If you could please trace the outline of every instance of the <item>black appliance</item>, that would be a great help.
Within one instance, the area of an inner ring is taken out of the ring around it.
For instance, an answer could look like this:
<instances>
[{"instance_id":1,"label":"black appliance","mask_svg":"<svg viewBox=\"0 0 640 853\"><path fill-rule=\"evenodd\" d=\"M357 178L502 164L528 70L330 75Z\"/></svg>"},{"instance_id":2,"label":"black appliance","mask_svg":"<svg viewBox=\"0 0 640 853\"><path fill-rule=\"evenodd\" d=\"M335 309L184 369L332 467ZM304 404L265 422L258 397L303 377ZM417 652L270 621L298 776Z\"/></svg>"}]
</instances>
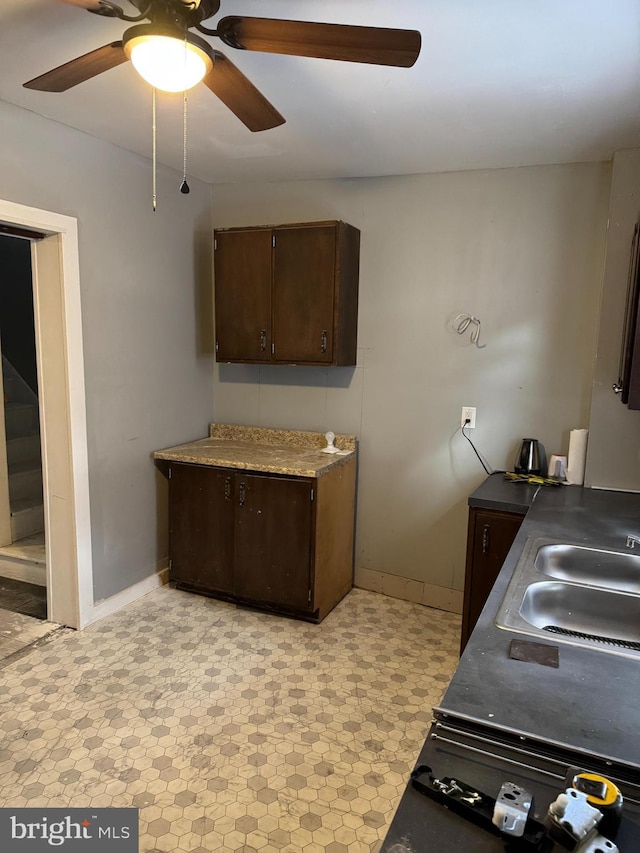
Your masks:
<instances>
[{"instance_id":1,"label":"black appliance","mask_svg":"<svg viewBox=\"0 0 640 853\"><path fill-rule=\"evenodd\" d=\"M538 475L542 474L545 468L545 454L544 449L540 444L538 440L531 438L524 438L522 442L515 461L514 467L514 471L519 474L523 474Z\"/></svg>"}]
</instances>

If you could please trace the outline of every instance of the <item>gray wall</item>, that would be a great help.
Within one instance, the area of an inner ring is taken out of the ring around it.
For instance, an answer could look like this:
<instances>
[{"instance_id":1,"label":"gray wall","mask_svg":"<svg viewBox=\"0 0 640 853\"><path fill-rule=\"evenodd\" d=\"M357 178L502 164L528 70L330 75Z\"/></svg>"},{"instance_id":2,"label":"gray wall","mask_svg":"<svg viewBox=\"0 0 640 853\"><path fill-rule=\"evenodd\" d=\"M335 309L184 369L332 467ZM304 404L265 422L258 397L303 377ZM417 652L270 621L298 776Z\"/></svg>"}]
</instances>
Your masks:
<instances>
[{"instance_id":1,"label":"gray wall","mask_svg":"<svg viewBox=\"0 0 640 853\"><path fill-rule=\"evenodd\" d=\"M640 214L640 150L618 151L614 158L606 252L596 364L592 400L586 476L586 485L631 491L640 491L640 412L629 410L612 391L612 384L618 379L620 350L627 289L630 254L634 226Z\"/></svg>"},{"instance_id":2,"label":"gray wall","mask_svg":"<svg viewBox=\"0 0 640 853\"><path fill-rule=\"evenodd\" d=\"M551 452L567 452L569 430L588 423L610 174L606 163L369 179L215 186L212 216L217 227L341 218L362 229L358 366L354 368L319 368L219 365L215 369L214 412L217 421L355 433L361 439L356 562L358 569L394 575L432 587L459 590L463 586L467 495L485 478L484 471L458 429L462 405L477 406L476 445L495 469L511 468L521 437L537 436ZM453 332L451 320L461 311L481 318L483 350ZM459 606L460 596L452 595L448 604Z\"/></svg>"},{"instance_id":3,"label":"gray wall","mask_svg":"<svg viewBox=\"0 0 640 853\"><path fill-rule=\"evenodd\" d=\"M210 306L210 186L190 179L191 195L179 194L180 175L161 168L158 178L159 205L155 215L151 209L151 165L148 160L0 101L0 198L78 218L85 365L94 583L95 600L107 597L149 576L166 553L165 487L150 458L152 450L205 435L212 411L210 333L207 323Z\"/></svg>"}]
</instances>

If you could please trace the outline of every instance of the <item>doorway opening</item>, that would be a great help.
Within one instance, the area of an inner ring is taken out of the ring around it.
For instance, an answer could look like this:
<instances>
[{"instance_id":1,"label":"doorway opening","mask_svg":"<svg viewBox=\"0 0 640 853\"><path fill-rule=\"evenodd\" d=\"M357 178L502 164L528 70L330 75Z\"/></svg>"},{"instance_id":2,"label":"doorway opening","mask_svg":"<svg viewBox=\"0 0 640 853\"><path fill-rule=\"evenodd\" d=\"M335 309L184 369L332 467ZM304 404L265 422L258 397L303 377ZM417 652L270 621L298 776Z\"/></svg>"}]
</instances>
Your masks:
<instances>
[{"instance_id":1,"label":"doorway opening","mask_svg":"<svg viewBox=\"0 0 640 853\"><path fill-rule=\"evenodd\" d=\"M47 618L46 562L37 364L34 317L31 245L29 238L0 233L0 348L3 368L0 374L0 395L4 401L4 445L0 450L0 592L0 608L40 619Z\"/></svg>"},{"instance_id":2,"label":"doorway opening","mask_svg":"<svg viewBox=\"0 0 640 853\"><path fill-rule=\"evenodd\" d=\"M30 246L36 351L43 490L44 528L46 532L45 569L48 620L74 628L82 628L99 618L94 604L85 394L77 220L72 217L0 199L0 233L27 238ZM8 490L0 491L0 506L3 499L9 502ZM0 445L0 454L7 452L3 433ZM4 434L4 419L0 417L0 425ZM0 520L7 514L0 512Z\"/></svg>"}]
</instances>

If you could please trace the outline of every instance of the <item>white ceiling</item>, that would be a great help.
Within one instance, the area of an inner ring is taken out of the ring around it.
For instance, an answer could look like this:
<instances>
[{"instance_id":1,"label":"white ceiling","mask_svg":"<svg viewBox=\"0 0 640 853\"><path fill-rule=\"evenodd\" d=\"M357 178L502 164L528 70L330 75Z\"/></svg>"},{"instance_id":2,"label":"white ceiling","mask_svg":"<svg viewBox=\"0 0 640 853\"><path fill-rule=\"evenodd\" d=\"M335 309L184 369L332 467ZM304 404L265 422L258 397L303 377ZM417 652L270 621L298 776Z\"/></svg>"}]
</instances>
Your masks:
<instances>
[{"instance_id":1,"label":"white ceiling","mask_svg":"<svg viewBox=\"0 0 640 853\"><path fill-rule=\"evenodd\" d=\"M189 96L188 174L212 183L223 182L387 175L609 159L617 148L640 147L640 0L222 0L220 16L236 14L363 25L419 29L424 40L421 55L413 69L401 69L236 51L210 38L262 91L287 120L286 125L260 133L250 133L205 86L198 86ZM0 98L145 156L151 155L151 94L128 62L60 95L23 89L22 83L74 57L119 38L128 24L50 0L0 0ZM182 96L160 96L158 156L161 163L182 170ZM119 0L129 13L133 11L126 0Z\"/></svg>"}]
</instances>

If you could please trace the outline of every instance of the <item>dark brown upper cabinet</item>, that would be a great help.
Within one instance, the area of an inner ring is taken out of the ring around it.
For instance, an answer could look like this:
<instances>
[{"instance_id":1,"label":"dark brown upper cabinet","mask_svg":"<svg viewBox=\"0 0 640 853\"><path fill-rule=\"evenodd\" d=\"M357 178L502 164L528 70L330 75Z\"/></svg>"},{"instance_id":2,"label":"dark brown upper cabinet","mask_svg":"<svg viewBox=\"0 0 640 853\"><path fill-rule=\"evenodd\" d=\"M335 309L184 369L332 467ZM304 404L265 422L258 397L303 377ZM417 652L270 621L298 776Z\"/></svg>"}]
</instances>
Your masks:
<instances>
[{"instance_id":1,"label":"dark brown upper cabinet","mask_svg":"<svg viewBox=\"0 0 640 853\"><path fill-rule=\"evenodd\" d=\"M272 236L269 229L255 229L250 230L215 232L215 279L216 352L218 360L263 362L271 360L271 289L272 267Z\"/></svg>"},{"instance_id":2,"label":"dark brown upper cabinet","mask_svg":"<svg viewBox=\"0 0 640 853\"><path fill-rule=\"evenodd\" d=\"M220 362L326 365L355 365L356 357L360 231L347 223L332 221L286 225L216 230L214 234L216 341L216 359Z\"/></svg>"}]
</instances>

